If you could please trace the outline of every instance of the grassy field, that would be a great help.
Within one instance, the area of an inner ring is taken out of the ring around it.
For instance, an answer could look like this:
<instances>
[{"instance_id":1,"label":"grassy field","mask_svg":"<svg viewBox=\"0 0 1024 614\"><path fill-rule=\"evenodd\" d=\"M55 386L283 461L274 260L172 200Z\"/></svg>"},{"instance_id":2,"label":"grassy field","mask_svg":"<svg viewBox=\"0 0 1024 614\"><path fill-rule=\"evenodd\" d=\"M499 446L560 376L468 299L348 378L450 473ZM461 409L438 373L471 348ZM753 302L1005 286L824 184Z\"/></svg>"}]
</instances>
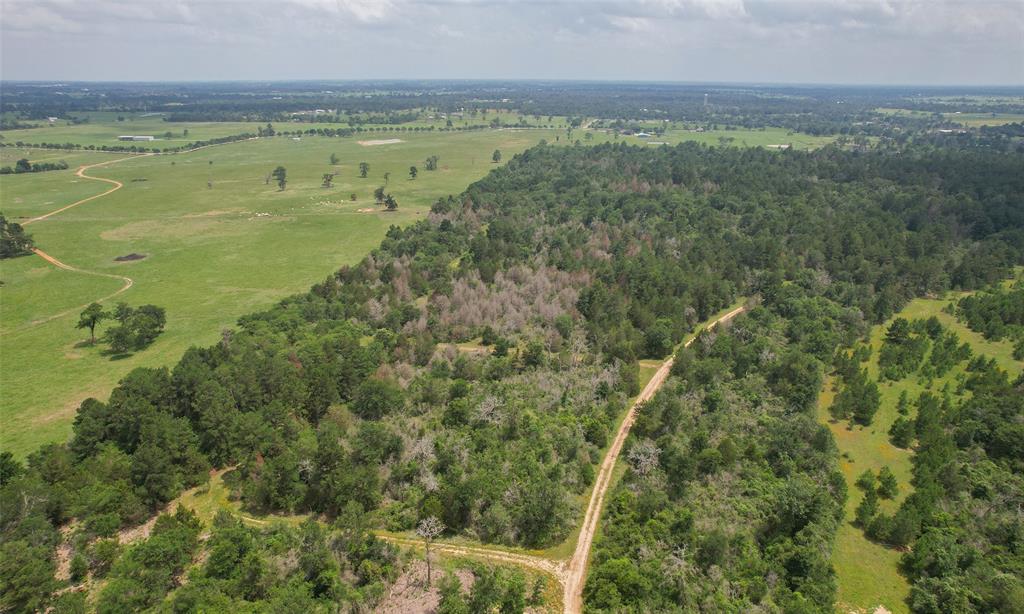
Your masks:
<instances>
[{"instance_id":1,"label":"grassy field","mask_svg":"<svg viewBox=\"0 0 1024 614\"><path fill-rule=\"evenodd\" d=\"M836 138L831 136L813 136L801 133L796 133L780 128L766 128L764 129L710 130L702 132L693 132L682 129L669 129L661 136L652 136L645 138L633 136L620 136L617 140L632 144L646 144L653 147L662 144L674 145L681 142L692 141L717 146L724 144L731 146L778 148L791 145L794 149L814 149L832 142ZM615 140L611 136L600 130L592 131L595 140ZM575 130L572 139L586 143L584 130ZM564 134L561 140L566 140Z\"/></svg>"},{"instance_id":2,"label":"grassy field","mask_svg":"<svg viewBox=\"0 0 1024 614\"><path fill-rule=\"evenodd\" d=\"M37 122L34 128L7 130L2 133L3 142L10 144L21 142L29 144L52 143L70 143L88 146L117 145L164 149L178 147L194 142L247 133L256 134L267 122L167 122L163 115L148 113L91 112L74 114L78 117L88 117L88 123L72 124L69 120L61 119L53 123ZM477 117L452 117L452 123L455 128L487 124L496 117L504 123L516 123L520 117L532 124L551 125L558 129L565 127L565 117L553 117L551 121L544 117L539 120L514 113L492 111L485 116L479 113ZM399 125L383 124L365 124L364 128L374 128L374 132L363 133L367 139L380 130L404 133L413 128L445 128L446 120L437 115L421 111L419 119ZM297 121L273 122L275 129L281 131L292 131L322 128L345 129L351 127L346 123L336 123ZM117 139L122 135L153 136L157 139L150 142L122 142Z\"/></svg>"},{"instance_id":3,"label":"grassy field","mask_svg":"<svg viewBox=\"0 0 1024 614\"><path fill-rule=\"evenodd\" d=\"M1003 113L999 112L983 113L944 112L940 114L948 121L959 123L966 127L995 126L1011 123L1024 122L1024 114L1018 113ZM935 113L915 110L892 108L879 108L875 111L889 115L904 115L910 117L926 118L931 117Z\"/></svg>"},{"instance_id":4,"label":"grassy field","mask_svg":"<svg viewBox=\"0 0 1024 614\"><path fill-rule=\"evenodd\" d=\"M944 116L951 121L955 121L967 127L996 126L1012 123L1024 122L1024 114L1016 113L996 113L945 113Z\"/></svg>"},{"instance_id":5,"label":"grassy field","mask_svg":"<svg viewBox=\"0 0 1024 614\"><path fill-rule=\"evenodd\" d=\"M124 153L93 151L76 151L52 150L33 148L5 147L0 149L0 166L14 166L19 159L27 159L32 163L48 162L53 163L64 161L68 163L70 169L74 170L77 166L97 163L124 157Z\"/></svg>"},{"instance_id":6,"label":"grassy field","mask_svg":"<svg viewBox=\"0 0 1024 614\"><path fill-rule=\"evenodd\" d=\"M865 538L861 529L852 524L855 510L864 495L854 484L856 477L868 468L876 473L887 464L898 478L900 493L894 500L881 500L881 511L891 514L910 492L911 452L895 447L889 443L888 431L897 416L896 406L901 392L906 391L912 403L922 391L929 390L938 394L948 381L954 390L957 376L964 372L967 363L961 363L944 377L935 379L930 386L913 375L898 382L880 383L881 406L870 427L853 426L832 420L828 412L834 396L831 381L826 381L818 406L818 418L828 425L835 437L841 454L840 464L849 488L845 519L840 527L833 556L839 587L837 610L843 612L858 611L871 612L880 604L895 613L908 612L905 600L910 587L897 570L901 552L872 542ZM1012 345L1007 341L991 342L966 327L949 314L942 312L942 308L963 295L955 294L943 299L916 299L897 315L909 319L937 317L944 326L955 331L963 341L968 342L976 355L983 354L994 359L1014 377L1024 368L1024 363L1012 359ZM872 378L878 378L877 358L887 324L872 328L870 339L872 357L866 365Z\"/></svg>"},{"instance_id":7,"label":"grassy field","mask_svg":"<svg viewBox=\"0 0 1024 614\"><path fill-rule=\"evenodd\" d=\"M50 125L45 123L35 128L12 130L2 132L5 143L23 142L32 144L49 143L73 143L85 146L118 145L164 148L181 146L191 142L246 133L255 133L261 124L242 122L166 122L159 116L144 116L125 114L125 121L91 121L87 123L74 125L62 120ZM123 143L117 140L120 135L157 136L154 142ZM163 137L167 131L173 133L170 138ZM183 135L187 128L188 136Z\"/></svg>"},{"instance_id":8,"label":"grassy field","mask_svg":"<svg viewBox=\"0 0 1024 614\"><path fill-rule=\"evenodd\" d=\"M116 382L135 366L171 365L190 344L209 344L240 315L268 306L284 296L305 290L344 264L356 262L378 244L389 226L420 220L436 198L457 193L492 169L491 152L500 148L507 158L544 138L553 140L554 130L415 134L403 135L401 144L363 147L354 139L320 138L276 138L226 145L185 154L139 157L89 171L95 175L124 181L125 188L27 227L40 248L68 264L86 270L131 277L136 284L120 298L134 305L152 303L168 309L168 331L148 349L117 362L102 355L102 347L83 346L84 333L74 329L76 314L41 323L43 319L116 291L121 281L60 270L34 256L6 260L0 265L3 349L0 446L22 456L41 443L66 438L76 406L89 395L104 399ZM0 211L18 222L109 189L109 184L77 178L71 170L0 177ZM374 204L372 191L384 183L383 172L392 173L387 188L400 202L398 212L386 213ZM408 168L435 154L441 157L439 170L408 179ZM279 163L289 169L287 190L265 184L265 176ZM340 172L332 189L320 188L323 172ZM371 165L368 179L358 178L358 164L364 160ZM139 253L146 258L131 262L115 262L116 256ZM81 162L109 159L110 154L86 153ZM340 165L329 165L330 153L338 154Z\"/></svg>"}]
</instances>

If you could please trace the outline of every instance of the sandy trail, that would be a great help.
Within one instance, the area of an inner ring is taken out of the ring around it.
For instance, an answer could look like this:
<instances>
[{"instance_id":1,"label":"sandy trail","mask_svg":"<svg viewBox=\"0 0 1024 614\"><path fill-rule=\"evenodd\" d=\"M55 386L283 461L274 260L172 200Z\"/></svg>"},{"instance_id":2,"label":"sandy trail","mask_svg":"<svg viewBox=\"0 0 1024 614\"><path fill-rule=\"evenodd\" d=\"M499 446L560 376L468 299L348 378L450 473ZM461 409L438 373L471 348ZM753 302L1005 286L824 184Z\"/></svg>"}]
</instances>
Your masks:
<instances>
[{"instance_id":1,"label":"sandy trail","mask_svg":"<svg viewBox=\"0 0 1024 614\"><path fill-rule=\"evenodd\" d=\"M118 159L105 161L89 165L82 166L76 171L75 175L81 178L104 182L114 186L106 191L80 200L45 214L25 221L21 226L27 226L36 222L44 220L54 215L107 195L122 188L124 183L111 179L92 176L85 174L86 170L111 164L134 158L155 155L151 154L140 154Z\"/></svg>"},{"instance_id":2,"label":"sandy trail","mask_svg":"<svg viewBox=\"0 0 1024 614\"><path fill-rule=\"evenodd\" d=\"M71 272L120 280L124 283L117 291L85 304L71 308L50 316L32 321L24 330L80 311L93 302L101 303L123 293L133 286L134 282L130 277L81 269L65 263L38 248L33 248L32 252L58 268ZM27 226L104 196L123 188L123 183L116 180L85 174L88 169L155 154L140 154L93 164L81 166L74 174L80 178L104 182L114 186L103 192L77 201L37 217L25 221L21 226Z\"/></svg>"},{"instance_id":3,"label":"sandy trail","mask_svg":"<svg viewBox=\"0 0 1024 614\"><path fill-rule=\"evenodd\" d=\"M126 291L133 286L134 282L130 277L80 269L67 264L61 261L37 248L33 248L33 253L61 269L72 272L120 280L123 282L122 287L112 293L90 302L101 303L119 295ZM29 327L31 327L81 311L91 303L86 303L34 321L30 323Z\"/></svg>"},{"instance_id":4,"label":"sandy trail","mask_svg":"<svg viewBox=\"0 0 1024 614\"><path fill-rule=\"evenodd\" d=\"M601 466L585 517L574 555L568 562L566 575L563 583L564 589L564 611L568 614L579 614L582 610L582 592L586 576L586 569L593 540L603 505L604 498L611 481L617 459L623 445L635 420L638 407L653 397L667 379L674 361L674 356L670 356L661 366L639 395L622 422ZM706 327L710 329L737 316L745 310L745 306L740 306L718 318ZM689 347L696 335L683 345Z\"/></svg>"},{"instance_id":5,"label":"sandy trail","mask_svg":"<svg viewBox=\"0 0 1024 614\"><path fill-rule=\"evenodd\" d=\"M103 192L77 201L26 221L20 224L24 227L46 219L73 208L108 195L122 188L123 182L112 179L94 176L86 174L87 170L113 164L132 159L157 155L173 155L190 153L203 149L240 142L255 140L260 137L252 137L241 141L236 141L228 143L215 143L177 152L165 153L159 153L155 152L136 154L125 157L82 166L78 168L75 175L80 178L108 183L114 186ZM67 264L37 248L33 248L32 252L61 269L72 272L121 280L124 284L115 292L90 302L47 317L35 320L20 330L24 330L80 311L93 302L101 303L123 293L133 286L134 281L126 276L105 273L81 269Z\"/></svg>"},{"instance_id":6,"label":"sandy trail","mask_svg":"<svg viewBox=\"0 0 1024 614\"><path fill-rule=\"evenodd\" d=\"M435 542L430 546L433 551L459 556L474 556L496 561L520 565L549 573L563 585L563 609L565 614L580 614L582 610L582 593L586 577L586 571L593 540L601 514L604 499L611 482L618 456L634 422L638 408L653 397L662 386L670 373L674 360L673 355L663 363L635 400L621 424L602 462L594 489L591 496L574 553L571 559L560 561L479 546L464 546ZM729 321L746 310L746 306L739 306L706 325L706 329L712 329L722 323ZM382 539L404 546L423 547L422 540L384 535L380 535ZM689 348L696 335L683 345Z\"/></svg>"}]
</instances>

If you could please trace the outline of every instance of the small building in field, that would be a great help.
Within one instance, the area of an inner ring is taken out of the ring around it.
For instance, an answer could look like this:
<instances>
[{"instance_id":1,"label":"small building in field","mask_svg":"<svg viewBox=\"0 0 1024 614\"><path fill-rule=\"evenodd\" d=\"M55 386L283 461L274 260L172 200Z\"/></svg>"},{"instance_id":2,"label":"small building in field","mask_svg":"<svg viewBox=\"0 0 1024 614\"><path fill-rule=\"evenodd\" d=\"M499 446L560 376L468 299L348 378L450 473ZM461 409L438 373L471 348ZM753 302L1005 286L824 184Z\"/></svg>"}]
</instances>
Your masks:
<instances>
[{"instance_id":1,"label":"small building in field","mask_svg":"<svg viewBox=\"0 0 1024 614\"><path fill-rule=\"evenodd\" d=\"M118 141L151 141L156 140L154 136L128 135L123 135L118 137Z\"/></svg>"}]
</instances>

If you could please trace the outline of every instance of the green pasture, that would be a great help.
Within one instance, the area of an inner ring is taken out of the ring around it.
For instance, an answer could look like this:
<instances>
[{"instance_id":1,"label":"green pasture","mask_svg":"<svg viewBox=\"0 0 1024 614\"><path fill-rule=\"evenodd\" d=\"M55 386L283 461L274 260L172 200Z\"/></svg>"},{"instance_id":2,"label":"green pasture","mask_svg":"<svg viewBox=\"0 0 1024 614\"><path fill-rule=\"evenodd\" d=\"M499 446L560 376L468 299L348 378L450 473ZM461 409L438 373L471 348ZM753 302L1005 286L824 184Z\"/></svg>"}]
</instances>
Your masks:
<instances>
[{"instance_id":1,"label":"green pasture","mask_svg":"<svg viewBox=\"0 0 1024 614\"><path fill-rule=\"evenodd\" d=\"M37 122L34 128L3 131L0 135L5 144L71 143L85 146L135 146L160 149L180 147L188 143L247 133L255 134L267 122L165 122L166 115L145 113L88 112L72 114L76 117L90 119L87 123L73 124L69 119L60 119L53 123ZM398 132L407 133L415 129L433 128L437 131L447 126L447 119L434 112L420 111L416 120L397 125L389 124L361 124L362 132L356 133L358 138L372 138L373 134ZM564 117L556 116L549 123L547 115L535 120L533 116L516 113L491 111L485 115L480 113L476 116L451 117L452 127L457 128L487 124L496 117L503 123L516 123L521 116L527 123L553 126L557 129L564 128L566 121ZM292 121L271 122L276 131L290 131L313 129L347 129L351 127L347 122L335 123L313 121L318 115L295 116ZM124 142L117 140L121 135L154 136L156 140L149 142Z\"/></svg>"},{"instance_id":2,"label":"green pasture","mask_svg":"<svg viewBox=\"0 0 1024 614\"><path fill-rule=\"evenodd\" d=\"M1011 123L1024 122L1024 113L981 112L957 112L944 112L939 114L945 120L958 123L966 127L997 126ZM932 118L937 113L915 110L892 108L879 108L875 111L888 115L899 115L918 118Z\"/></svg>"},{"instance_id":3,"label":"green pasture","mask_svg":"<svg viewBox=\"0 0 1024 614\"><path fill-rule=\"evenodd\" d=\"M89 171L93 175L123 181L123 189L27 227L41 249L75 268L133 278L135 286L117 298L133 305L152 303L167 308L168 330L147 350L113 361L98 347L82 344L88 335L74 328L78 307L119 289L121 281L60 270L32 255L0 263L0 333L3 337L0 376L0 446L22 457L41 443L66 439L77 405L88 396L105 398L117 381L135 367L172 365L189 345L211 343L242 314L267 307L285 296L308 289L342 265L355 263L379 243L388 227L421 220L436 198L458 193L496 166L490 161L493 149L502 149L504 160L545 138L552 141L556 130L414 133L391 137L405 141L394 145L360 146L355 138L274 138L224 145L186 154L141 156ZM109 184L76 177L70 170L0 177L0 211L19 222L108 189ZM399 211L387 213L375 204L372 195L386 171L392 173L386 189L399 201ZM283 192L264 178L277 164L288 168L288 186ZM440 155L438 171L422 171L424 158ZM322 174L337 171L333 189L321 188ZM115 262L116 257L136 253L146 256L141 261ZM358 164L370 163L369 178L358 178ZM410 164L422 169L416 181L407 178ZM328 164L331 152L341 158L338 166ZM69 309L74 313L42 322Z\"/></svg>"},{"instance_id":4,"label":"green pasture","mask_svg":"<svg viewBox=\"0 0 1024 614\"><path fill-rule=\"evenodd\" d=\"M944 115L948 120L957 122L967 127L996 126L1012 123L1024 122L1024 114L1018 113L945 113Z\"/></svg>"},{"instance_id":5,"label":"green pasture","mask_svg":"<svg viewBox=\"0 0 1024 614\"><path fill-rule=\"evenodd\" d=\"M135 146L164 149L182 146L192 142L246 133L255 133L261 124L242 122L165 122L161 116L142 117L138 115L125 114L125 121L102 122L96 121L74 125L64 120L59 120L51 125L44 123L35 128L3 131L3 142L9 144L21 142L30 144L53 143L61 144L72 143L82 145ZM117 139L120 135L153 136L157 139L150 142L122 142ZM168 130L173 134L170 138L163 137ZM189 133L186 138L182 132L187 129Z\"/></svg>"},{"instance_id":6,"label":"green pasture","mask_svg":"<svg viewBox=\"0 0 1024 614\"><path fill-rule=\"evenodd\" d=\"M93 151L75 151L17 147L1 147L0 152L0 166L14 166L19 159L28 159L30 163L57 163L61 161L67 162L71 171L76 170L79 166L97 163L124 157L124 153Z\"/></svg>"},{"instance_id":7,"label":"green pasture","mask_svg":"<svg viewBox=\"0 0 1024 614\"><path fill-rule=\"evenodd\" d=\"M832 136L814 136L781 128L747 129L726 130L722 129L697 132L679 128L670 128L661 136L642 137L621 135L616 139L600 130L591 131L595 140L612 140L654 146L664 143L671 145L691 141L716 146L762 147L779 149L791 146L795 149L807 150L821 147L836 139ZM575 130L572 139L578 139L585 143L585 130Z\"/></svg>"},{"instance_id":8,"label":"green pasture","mask_svg":"<svg viewBox=\"0 0 1024 614\"><path fill-rule=\"evenodd\" d=\"M827 380L818 405L818 419L828 425L836 439L841 456L840 465L846 479L849 494L844 520L839 529L833 556L839 586L837 604L839 612L873 612L880 604L893 613L909 612L905 601L910 587L897 570L902 552L867 540L861 529L853 525L854 512L864 495L853 483L866 468L876 473L887 464L898 478L900 493L894 500L880 500L882 512L892 514L911 490L911 451L897 448L889 442L888 430L897 417L896 406L901 392L906 391L912 403L926 389L940 395L948 382L951 394L955 393L957 377L964 373L965 361L941 378L928 382L914 375L897 382L880 383L881 405L871 425L866 427L833 421L828 411L834 396L831 380ZM936 316L944 326L956 332L962 341L970 344L975 354L983 354L995 360L1014 377L1024 369L1024 363L1012 359L1012 345L1008 341L994 342L987 340L941 310L964 294L952 294L945 299L916 299L897 315L911 320ZM873 327L870 335L871 357L866 366L871 377L877 380L879 369L876 361L888 323Z\"/></svg>"}]
</instances>

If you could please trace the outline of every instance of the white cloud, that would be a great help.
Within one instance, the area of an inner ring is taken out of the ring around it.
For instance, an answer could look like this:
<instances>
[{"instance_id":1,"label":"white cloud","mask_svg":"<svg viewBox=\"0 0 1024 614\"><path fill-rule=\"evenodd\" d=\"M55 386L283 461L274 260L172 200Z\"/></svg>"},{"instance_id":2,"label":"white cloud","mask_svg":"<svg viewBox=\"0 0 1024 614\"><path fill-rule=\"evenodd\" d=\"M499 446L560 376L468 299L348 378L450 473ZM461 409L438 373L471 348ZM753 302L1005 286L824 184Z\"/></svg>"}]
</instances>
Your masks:
<instances>
[{"instance_id":1,"label":"white cloud","mask_svg":"<svg viewBox=\"0 0 1024 614\"><path fill-rule=\"evenodd\" d=\"M0 0L0 37L4 78L195 78L534 77L827 81L1024 81L1024 0L214 0ZM53 73L57 58L77 58L75 71ZM359 58L358 62L310 63L310 57ZM425 52L439 61L420 62Z\"/></svg>"}]
</instances>

